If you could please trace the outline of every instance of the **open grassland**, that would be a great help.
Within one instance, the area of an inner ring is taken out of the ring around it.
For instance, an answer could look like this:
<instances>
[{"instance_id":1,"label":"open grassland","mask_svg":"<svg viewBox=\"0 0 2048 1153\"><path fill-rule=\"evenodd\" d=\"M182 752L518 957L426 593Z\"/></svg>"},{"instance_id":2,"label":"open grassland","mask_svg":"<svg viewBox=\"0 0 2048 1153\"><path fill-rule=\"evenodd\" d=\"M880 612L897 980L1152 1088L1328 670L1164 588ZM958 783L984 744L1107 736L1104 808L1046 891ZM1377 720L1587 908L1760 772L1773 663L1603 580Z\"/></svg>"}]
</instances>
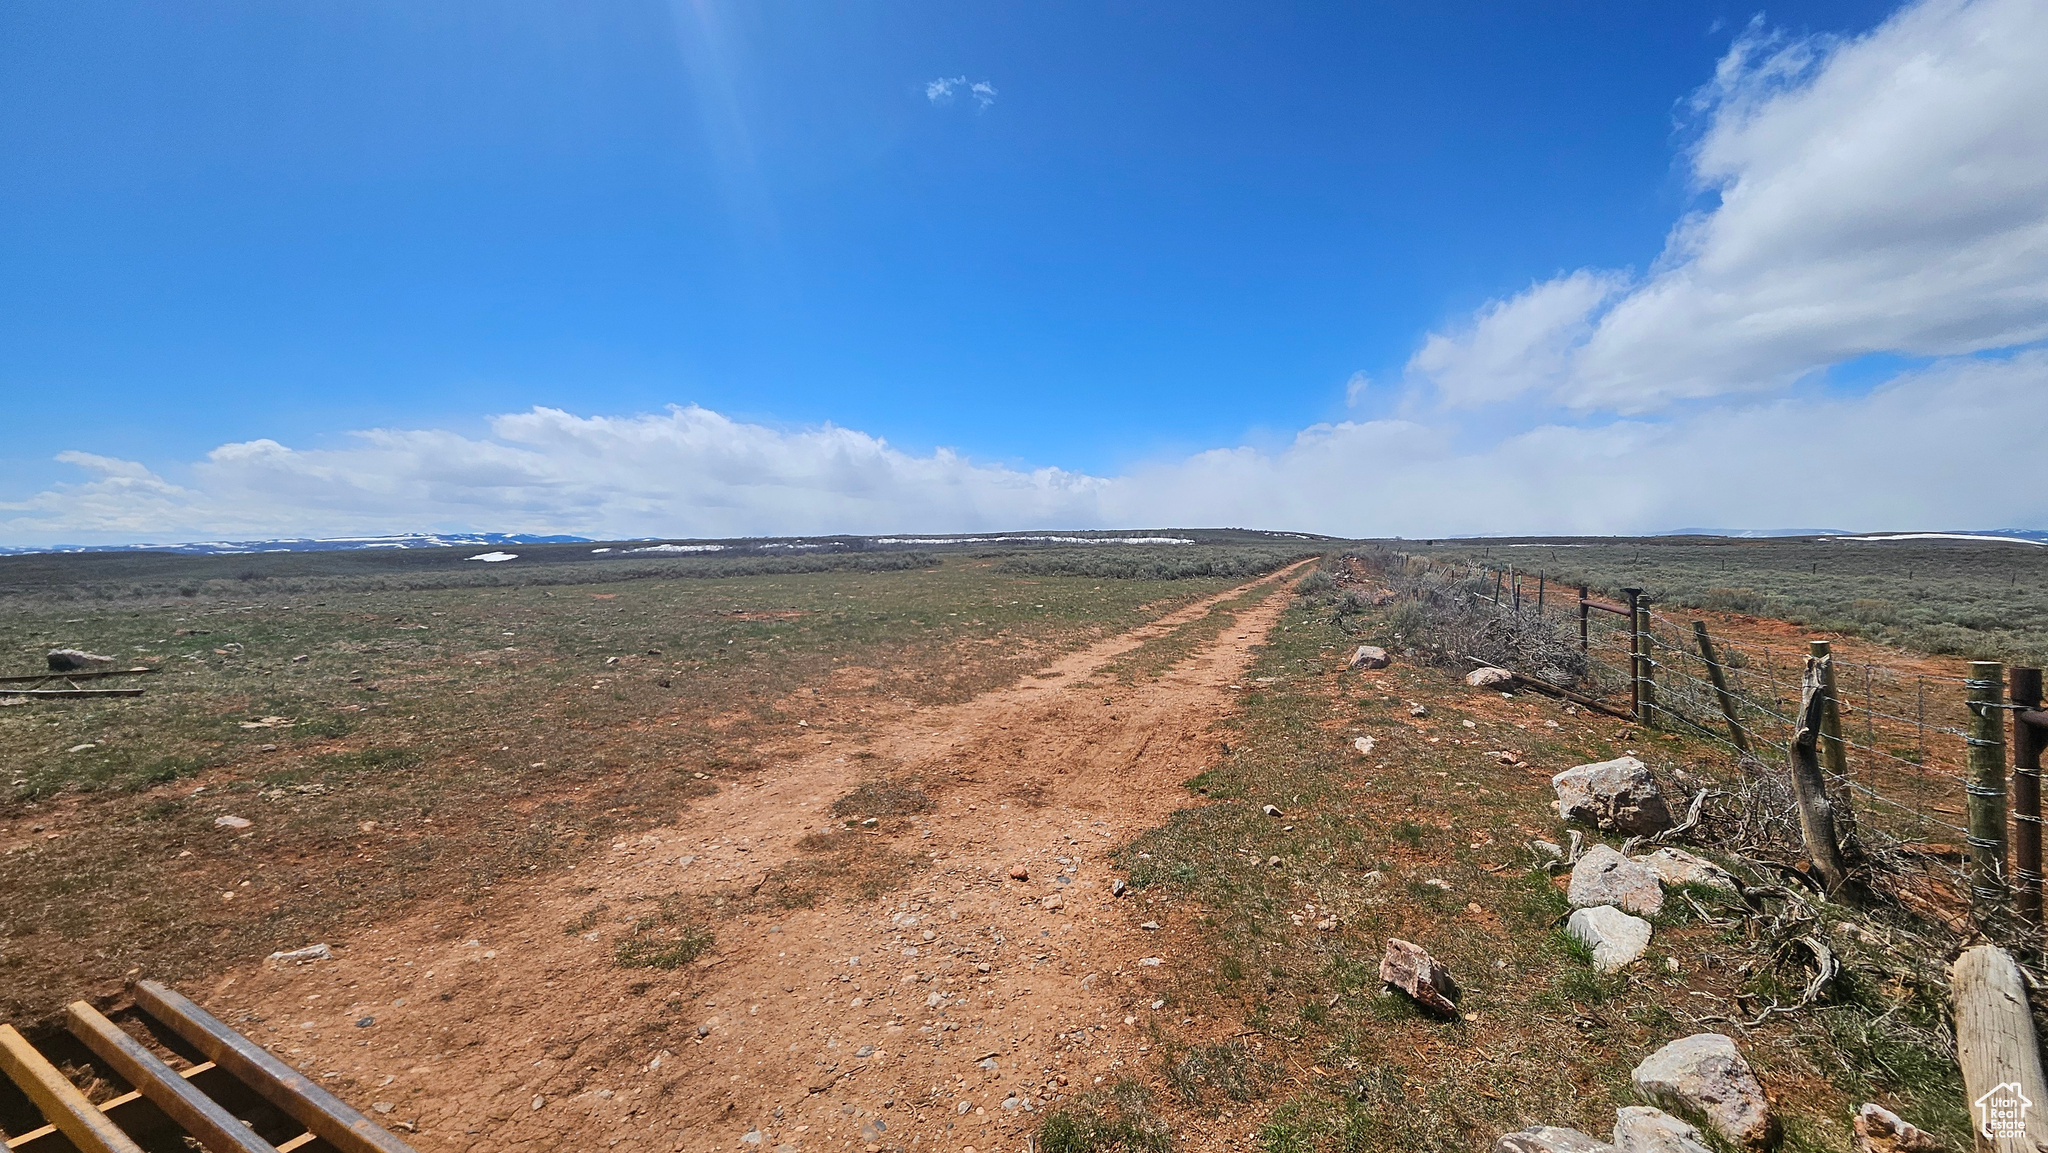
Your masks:
<instances>
[{"instance_id":1,"label":"open grassland","mask_svg":"<svg viewBox=\"0 0 2048 1153\"><path fill-rule=\"evenodd\" d=\"M854 758L868 715L958 701L1021 676L1053 656L1237 583L1222 576L1169 581L1004 573L994 559L893 552L867 556L666 562L666 575L633 575L581 563L526 569L352 554L247 558L106 557L108 595L70 600L49 582L53 564L82 577L104 562L88 556L0 561L0 649L11 672L37 671L48 648L73 645L156 668L141 699L23 704L0 710L0 1019L44 1014L142 964L173 981L391 916L419 897L477 896L512 876L568 866L593 843L668 819L680 807L760 768L753 750L772 734L840 732ZM266 561L277 566L242 581L222 568ZM254 822L246 832L214 827L223 815Z\"/></svg>"},{"instance_id":2,"label":"open grassland","mask_svg":"<svg viewBox=\"0 0 2048 1153\"><path fill-rule=\"evenodd\" d=\"M2021 543L1932 540L1860 541L1837 538L1762 538L1654 537L1650 538L1540 538L1375 542L1374 549L1454 562L1509 566L1530 575L1524 595L1532 595L1535 574L1566 585L1589 584L1597 595L1615 597L1623 587L1643 587L1653 603L1764 617L1931 653L2040 665L2048 662L2048 547ZM1552 589L1553 606L1576 592Z\"/></svg>"}]
</instances>

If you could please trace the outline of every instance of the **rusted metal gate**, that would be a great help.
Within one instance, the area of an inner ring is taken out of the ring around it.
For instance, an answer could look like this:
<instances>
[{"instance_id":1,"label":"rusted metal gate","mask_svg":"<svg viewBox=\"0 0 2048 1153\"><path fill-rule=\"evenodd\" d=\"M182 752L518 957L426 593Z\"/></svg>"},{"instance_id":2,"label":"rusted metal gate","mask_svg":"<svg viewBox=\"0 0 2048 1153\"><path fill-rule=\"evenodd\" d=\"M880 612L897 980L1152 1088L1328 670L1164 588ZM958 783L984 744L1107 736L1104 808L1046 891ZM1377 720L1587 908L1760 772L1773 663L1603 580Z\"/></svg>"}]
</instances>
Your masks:
<instances>
[{"instance_id":1,"label":"rusted metal gate","mask_svg":"<svg viewBox=\"0 0 2048 1153\"><path fill-rule=\"evenodd\" d=\"M413 1153L406 1144L180 994L154 981L141 981L131 988L139 1021L167 1050L190 1061L183 1069L173 1069L156 1051L81 1000L67 1008L68 1043L72 1038L131 1091L94 1104L40 1049L9 1025L0 1024L0 1072L24 1093L46 1124L0 1141L6 1153L140 1153L189 1149L187 1137L213 1153Z\"/></svg>"}]
</instances>

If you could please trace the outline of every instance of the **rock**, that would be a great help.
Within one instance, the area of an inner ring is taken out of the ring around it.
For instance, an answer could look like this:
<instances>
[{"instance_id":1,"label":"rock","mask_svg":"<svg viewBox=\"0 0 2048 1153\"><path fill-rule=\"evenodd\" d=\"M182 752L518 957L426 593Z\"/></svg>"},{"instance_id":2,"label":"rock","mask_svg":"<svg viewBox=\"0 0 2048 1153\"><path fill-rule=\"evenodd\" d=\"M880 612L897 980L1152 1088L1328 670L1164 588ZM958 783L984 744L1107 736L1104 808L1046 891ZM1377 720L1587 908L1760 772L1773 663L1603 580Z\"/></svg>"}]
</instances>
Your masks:
<instances>
[{"instance_id":1,"label":"rock","mask_svg":"<svg viewBox=\"0 0 2048 1153\"><path fill-rule=\"evenodd\" d=\"M536 1095L531 1099L530 1110L536 1112L542 1109L546 1103L545 1097L541 1095Z\"/></svg>"},{"instance_id":2,"label":"rock","mask_svg":"<svg viewBox=\"0 0 2048 1153\"><path fill-rule=\"evenodd\" d=\"M1111 881L1110 890L1112 897L1121 898L1127 893L1128 889L1127 882L1120 878L1116 878Z\"/></svg>"},{"instance_id":3,"label":"rock","mask_svg":"<svg viewBox=\"0 0 2048 1153\"><path fill-rule=\"evenodd\" d=\"M1349 668L1354 670L1363 669L1379 669L1389 667L1390 657L1384 649L1375 646L1360 645L1349 662Z\"/></svg>"},{"instance_id":4,"label":"rock","mask_svg":"<svg viewBox=\"0 0 2048 1153\"><path fill-rule=\"evenodd\" d=\"M739 1141L744 1145L757 1147L763 1144L764 1136L757 1128L742 1135Z\"/></svg>"},{"instance_id":5,"label":"rock","mask_svg":"<svg viewBox=\"0 0 2048 1153\"><path fill-rule=\"evenodd\" d=\"M1753 1150L1769 1150L1777 1145L1780 1128L1758 1079L1729 1036L1706 1032L1670 1042L1643 1060L1632 1072L1633 1084L1644 1097L1656 1104L1701 1117L1712 1129L1726 1139Z\"/></svg>"},{"instance_id":6,"label":"rock","mask_svg":"<svg viewBox=\"0 0 2048 1153\"><path fill-rule=\"evenodd\" d=\"M1610 904L1630 913L1647 916L1661 911L1664 898L1658 874L1647 865L1631 860L1609 846L1596 845L1585 853L1573 868L1567 894L1569 903L1576 909Z\"/></svg>"},{"instance_id":7,"label":"rock","mask_svg":"<svg viewBox=\"0 0 2048 1153\"><path fill-rule=\"evenodd\" d=\"M1042 897L1039 903L1041 908L1048 911L1055 911L1063 908L1064 902L1063 898L1060 894L1054 893Z\"/></svg>"},{"instance_id":8,"label":"rock","mask_svg":"<svg viewBox=\"0 0 2048 1153\"><path fill-rule=\"evenodd\" d=\"M1576 1129L1542 1126L1531 1126L1521 1131L1505 1134L1495 1140L1491 1148L1492 1153L1614 1153L1614 1147Z\"/></svg>"},{"instance_id":9,"label":"rock","mask_svg":"<svg viewBox=\"0 0 2048 1153\"><path fill-rule=\"evenodd\" d=\"M1933 1153L1941 1147L1933 1136L1905 1122L1894 1113L1874 1103L1864 1103L1854 1119L1855 1153Z\"/></svg>"},{"instance_id":10,"label":"rock","mask_svg":"<svg viewBox=\"0 0 2048 1153\"><path fill-rule=\"evenodd\" d=\"M233 815L223 815L216 818L214 824L216 828L235 830L242 830L252 827L252 822L245 818Z\"/></svg>"},{"instance_id":11,"label":"rock","mask_svg":"<svg viewBox=\"0 0 2048 1153\"><path fill-rule=\"evenodd\" d=\"M1465 683L1469 686L1477 688L1499 688L1511 685L1516 675L1507 670L1489 666L1476 669L1465 677Z\"/></svg>"},{"instance_id":12,"label":"rock","mask_svg":"<svg viewBox=\"0 0 2048 1153\"><path fill-rule=\"evenodd\" d=\"M319 943L295 950L275 952L266 957L267 963L300 965L316 961L332 960L332 951L326 943Z\"/></svg>"},{"instance_id":13,"label":"rock","mask_svg":"<svg viewBox=\"0 0 2048 1153\"><path fill-rule=\"evenodd\" d=\"M1712 1153L1695 1127L1659 1109L1643 1106L1631 1106L1618 1109L1612 1144L1622 1153Z\"/></svg>"},{"instance_id":14,"label":"rock","mask_svg":"<svg viewBox=\"0 0 2048 1153\"><path fill-rule=\"evenodd\" d=\"M1009 871L1008 876L1012 879L1020 881L1025 881L1029 879L1029 872L1027 867L1021 864L1013 866Z\"/></svg>"},{"instance_id":15,"label":"rock","mask_svg":"<svg viewBox=\"0 0 2048 1153\"><path fill-rule=\"evenodd\" d=\"M1701 884L1734 892L1737 887L1734 877L1708 860L1675 848L1663 848L1634 859L1653 869L1665 885Z\"/></svg>"},{"instance_id":16,"label":"rock","mask_svg":"<svg viewBox=\"0 0 2048 1153\"><path fill-rule=\"evenodd\" d=\"M1155 921L1148 921L1143 923L1139 926L1141 930L1154 931L1159 930L1161 927L1159 923Z\"/></svg>"},{"instance_id":17,"label":"rock","mask_svg":"<svg viewBox=\"0 0 2048 1153\"><path fill-rule=\"evenodd\" d=\"M1362 756L1372 754L1376 744L1375 738L1368 736L1360 736L1353 741L1353 746L1356 752Z\"/></svg>"},{"instance_id":18,"label":"rock","mask_svg":"<svg viewBox=\"0 0 2048 1153\"><path fill-rule=\"evenodd\" d=\"M73 649L58 649L48 651L46 658L48 669L54 672L85 671L113 664L116 658Z\"/></svg>"},{"instance_id":19,"label":"rock","mask_svg":"<svg viewBox=\"0 0 2048 1153\"><path fill-rule=\"evenodd\" d=\"M1423 718L1428 717L1429 713L1426 705L1410 702L1409 715L1416 718Z\"/></svg>"},{"instance_id":20,"label":"rock","mask_svg":"<svg viewBox=\"0 0 2048 1153\"><path fill-rule=\"evenodd\" d=\"M1652 927L1647 921L1630 915L1612 906L1604 905L1576 910L1567 923L1567 933L1592 949L1594 969L1602 973L1612 973L1639 959L1645 952L1652 936Z\"/></svg>"},{"instance_id":21,"label":"rock","mask_svg":"<svg viewBox=\"0 0 2048 1153\"><path fill-rule=\"evenodd\" d=\"M1389 940L1379 971L1381 981L1400 990L1426 1009L1455 1017L1457 1011L1454 1003L1461 994L1457 985L1444 966L1418 945L1396 938Z\"/></svg>"},{"instance_id":22,"label":"rock","mask_svg":"<svg viewBox=\"0 0 2048 1153\"><path fill-rule=\"evenodd\" d=\"M863 1045L856 1051L855 1056L858 1058L864 1058L871 1057L875 1051L873 1045Z\"/></svg>"},{"instance_id":23,"label":"rock","mask_svg":"<svg viewBox=\"0 0 2048 1153\"><path fill-rule=\"evenodd\" d=\"M1650 835L1672 827L1673 822L1662 792L1646 765L1630 755L1613 760L1577 766L1554 776L1551 782L1558 795L1557 810L1563 819L1587 824L1599 829L1633 835Z\"/></svg>"},{"instance_id":24,"label":"rock","mask_svg":"<svg viewBox=\"0 0 2048 1153\"><path fill-rule=\"evenodd\" d=\"M1528 842L1529 848L1538 855L1553 860L1562 860L1564 856L1564 849L1555 843L1539 838Z\"/></svg>"},{"instance_id":25,"label":"rock","mask_svg":"<svg viewBox=\"0 0 2048 1153\"><path fill-rule=\"evenodd\" d=\"M1267 804L1262 807L1263 814L1272 817L1284 817L1285 814L1275 806L1271 804Z\"/></svg>"}]
</instances>

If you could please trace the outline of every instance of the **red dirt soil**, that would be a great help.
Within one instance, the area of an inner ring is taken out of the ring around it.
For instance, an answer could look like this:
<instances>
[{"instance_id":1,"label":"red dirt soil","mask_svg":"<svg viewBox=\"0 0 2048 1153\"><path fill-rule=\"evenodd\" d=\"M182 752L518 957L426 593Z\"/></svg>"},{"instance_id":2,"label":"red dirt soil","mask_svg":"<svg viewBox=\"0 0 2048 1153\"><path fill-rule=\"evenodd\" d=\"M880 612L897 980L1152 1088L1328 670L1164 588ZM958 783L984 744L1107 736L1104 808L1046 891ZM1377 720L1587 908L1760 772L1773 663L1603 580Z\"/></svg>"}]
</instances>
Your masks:
<instances>
[{"instance_id":1,"label":"red dirt soil","mask_svg":"<svg viewBox=\"0 0 2048 1153\"><path fill-rule=\"evenodd\" d=\"M1266 597L1160 679L1129 687L1090 678L1101 666L1243 590L1221 594L1064 658L1014 684L958 705L871 719L865 735L805 731L758 750L771 767L559 876L497 889L482 910L451 902L335 942L335 960L293 968L249 967L196 994L207 1007L375 1115L425 1152L476 1149L1018 1149L1050 1104L1145 1067L1146 979L1179 962L1136 900L1111 896L1111 849L1197 799L1180 786L1217 753L1212 726L1233 708L1234 682L1285 606L1285 574L1273 576ZM806 835L824 830L923 864L871 901L825 895L809 910L762 906L712 924L717 944L693 964L671 972L613 967L615 945L663 894L746 896L782 867L801 868ZM863 763L921 783L936 808L867 832L844 832L829 807L864 780ZM587 927L577 919L602 903L609 912Z\"/></svg>"}]
</instances>

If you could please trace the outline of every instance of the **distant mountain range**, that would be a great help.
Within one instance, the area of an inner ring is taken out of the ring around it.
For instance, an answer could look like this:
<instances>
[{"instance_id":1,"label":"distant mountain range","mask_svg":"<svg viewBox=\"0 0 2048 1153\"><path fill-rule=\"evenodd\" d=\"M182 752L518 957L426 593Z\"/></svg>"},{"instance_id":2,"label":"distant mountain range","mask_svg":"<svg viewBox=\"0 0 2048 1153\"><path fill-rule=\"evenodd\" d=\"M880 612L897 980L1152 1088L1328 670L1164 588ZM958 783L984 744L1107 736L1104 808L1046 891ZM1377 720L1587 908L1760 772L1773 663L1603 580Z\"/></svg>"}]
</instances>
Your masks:
<instances>
[{"instance_id":1,"label":"distant mountain range","mask_svg":"<svg viewBox=\"0 0 2048 1153\"><path fill-rule=\"evenodd\" d=\"M424 533L403 535L327 538L288 538L160 544L67 545L39 547L0 547L0 555L113 552L162 552L192 555L217 555L358 550L498 547L520 545L591 543L595 539L581 536L489 533ZM1196 539L1180 536L1128 535L1097 530L1085 534L977 534L954 536L883 536L871 537L734 539L719 543L673 544L619 552L761 550L861 547L902 547L1021 543L1058 543L1193 544ZM1968 530L1896 530L1856 534L1844 529L1728 529L1684 528L1647 535L1658 537L1701 536L1732 538L1820 537L1860 537L1865 539L1942 536L1961 537L2014 538L2048 542L2048 530L1994 529ZM1194 530L1204 543L1225 543L1215 538L1226 533L1234 537L1300 540L1338 540L1304 533L1225 530L1221 533ZM619 544L651 542L661 538L640 538ZM1475 539L1512 534L1485 534Z\"/></svg>"},{"instance_id":2,"label":"distant mountain range","mask_svg":"<svg viewBox=\"0 0 2048 1153\"><path fill-rule=\"evenodd\" d=\"M459 533L337 538L288 538L252 541L224 541L165 544L135 544L29 547L0 547L0 555L65 553L153 551L195 555L214 555L378 549L413 549L568 543L584 542L590 539L578 536L482 533Z\"/></svg>"}]
</instances>

